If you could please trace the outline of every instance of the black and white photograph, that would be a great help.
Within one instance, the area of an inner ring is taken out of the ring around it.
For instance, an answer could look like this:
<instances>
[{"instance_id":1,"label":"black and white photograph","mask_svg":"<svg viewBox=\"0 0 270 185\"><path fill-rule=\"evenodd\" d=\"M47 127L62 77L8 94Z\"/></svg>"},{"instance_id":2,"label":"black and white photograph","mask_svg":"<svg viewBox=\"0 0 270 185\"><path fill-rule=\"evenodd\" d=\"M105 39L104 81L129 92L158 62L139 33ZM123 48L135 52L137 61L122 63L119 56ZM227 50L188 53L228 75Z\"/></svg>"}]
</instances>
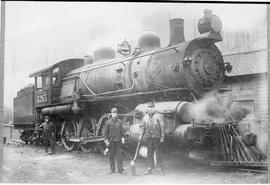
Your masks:
<instances>
[{"instance_id":1,"label":"black and white photograph","mask_svg":"<svg viewBox=\"0 0 270 185\"><path fill-rule=\"evenodd\" d=\"M270 5L255 2L148 2L80 2L1 1L0 66L0 183L82 184L259 184L269 183L268 160L268 126L268 62L270 54Z\"/></svg>"}]
</instances>

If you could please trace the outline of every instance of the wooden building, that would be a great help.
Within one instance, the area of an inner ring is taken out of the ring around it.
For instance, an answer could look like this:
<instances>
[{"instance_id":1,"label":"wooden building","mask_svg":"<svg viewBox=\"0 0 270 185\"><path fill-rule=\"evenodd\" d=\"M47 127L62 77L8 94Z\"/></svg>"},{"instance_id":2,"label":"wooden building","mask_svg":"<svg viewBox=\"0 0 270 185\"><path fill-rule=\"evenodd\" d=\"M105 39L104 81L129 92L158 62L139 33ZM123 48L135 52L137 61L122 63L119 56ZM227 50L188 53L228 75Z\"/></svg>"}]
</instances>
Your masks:
<instances>
[{"instance_id":1,"label":"wooden building","mask_svg":"<svg viewBox=\"0 0 270 185\"><path fill-rule=\"evenodd\" d=\"M250 108L251 112L247 116L245 119L240 122L241 130L253 132L257 135L257 144L260 149L266 153L267 152L268 134L268 101L267 62L267 49L263 49L259 50L256 50L244 52L240 52L233 54L224 55L224 62L229 62L233 67L231 73L226 73L227 77L224 86L232 91L221 94L220 95L221 98L240 102L244 105Z\"/></svg>"}]
</instances>

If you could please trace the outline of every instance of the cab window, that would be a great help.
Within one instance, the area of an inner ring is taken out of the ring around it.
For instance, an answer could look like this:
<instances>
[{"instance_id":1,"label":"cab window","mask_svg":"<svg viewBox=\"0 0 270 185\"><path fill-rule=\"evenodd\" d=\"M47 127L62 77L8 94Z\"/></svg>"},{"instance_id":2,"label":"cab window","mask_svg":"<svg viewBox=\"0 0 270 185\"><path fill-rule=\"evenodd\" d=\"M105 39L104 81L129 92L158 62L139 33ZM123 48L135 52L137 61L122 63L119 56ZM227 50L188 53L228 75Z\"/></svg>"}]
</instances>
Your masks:
<instances>
[{"instance_id":1,"label":"cab window","mask_svg":"<svg viewBox=\"0 0 270 185\"><path fill-rule=\"evenodd\" d=\"M53 86L56 86L59 80L59 68L58 67L54 69L53 72L53 77L52 82Z\"/></svg>"},{"instance_id":2,"label":"cab window","mask_svg":"<svg viewBox=\"0 0 270 185\"><path fill-rule=\"evenodd\" d=\"M69 97L73 96L74 90L75 85L76 81L75 79L71 79L73 80L64 81L62 85L61 96L61 98Z\"/></svg>"},{"instance_id":3,"label":"cab window","mask_svg":"<svg viewBox=\"0 0 270 185\"><path fill-rule=\"evenodd\" d=\"M36 90L42 89L42 76L36 76Z\"/></svg>"},{"instance_id":4,"label":"cab window","mask_svg":"<svg viewBox=\"0 0 270 185\"><path fill-rule=\"evenodd\" d=\"M45 73L43 76L43 88L49 87L51 83L50 73Z\"/></svg>"}]
</instances>

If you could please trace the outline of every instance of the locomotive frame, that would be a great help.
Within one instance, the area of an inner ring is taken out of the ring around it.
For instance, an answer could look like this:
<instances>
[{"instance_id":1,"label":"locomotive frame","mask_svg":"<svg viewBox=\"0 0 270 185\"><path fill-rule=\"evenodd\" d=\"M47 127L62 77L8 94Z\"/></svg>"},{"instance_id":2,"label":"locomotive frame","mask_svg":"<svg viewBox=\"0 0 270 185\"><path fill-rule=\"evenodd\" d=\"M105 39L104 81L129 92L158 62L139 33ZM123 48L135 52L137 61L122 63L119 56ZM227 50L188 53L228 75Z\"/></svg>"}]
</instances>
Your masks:
<instances>
[{"instance_id":1,"label":"locomotive frame","mask_svg":"<svg viewBox=\"0 0 270 185\"><path fill-rule=\"evenodd\" d=\"M183 139L176 131L185 127L192 141L204 139L213 123L195 124L189 106L182 106L200 98L204 93L214 90L218 90L225 76L225 71L231 71L231 66L224 63L221 53L215 43L221 41L221 21L216 15L212 15L210 11L205 11L205 16L199 20L198 27L201 36L185 42L183 23L182 19L170 19L170 41L167 47L160 48L160 40L156 35L148 33L139 38L139 50L128 56L116 59L113 51L108 48L103 48L95 51L92 61L84 59L70 59L59 62L49 67L31 74L29 77L35 77L35 83L27 92L23 89L14 100L14 122L15 128L23 129L22 140L32 142L37 139L37 127L42 121L44 115L50 115L57 126L57 140L61 142L67 151L72 151L77 144L83 152L88 152L103 148L104 132L104 125L110 116L109 112L112 107L117 107L120 112L119 116L123 120L126 133L126 139L130 142L134 142L138 136L136 128L140 122L137 115L138 111L142 113L146 112L145 103L151 101L157 102L157 109L166 119L165 131L167 139L174 138L178 141ZM32 111L32 117L25 117L17 113L25 109L28 114ZM32 98L31 106L21 107L27 103L22 97Z\"/></svg>"}]
</instances>

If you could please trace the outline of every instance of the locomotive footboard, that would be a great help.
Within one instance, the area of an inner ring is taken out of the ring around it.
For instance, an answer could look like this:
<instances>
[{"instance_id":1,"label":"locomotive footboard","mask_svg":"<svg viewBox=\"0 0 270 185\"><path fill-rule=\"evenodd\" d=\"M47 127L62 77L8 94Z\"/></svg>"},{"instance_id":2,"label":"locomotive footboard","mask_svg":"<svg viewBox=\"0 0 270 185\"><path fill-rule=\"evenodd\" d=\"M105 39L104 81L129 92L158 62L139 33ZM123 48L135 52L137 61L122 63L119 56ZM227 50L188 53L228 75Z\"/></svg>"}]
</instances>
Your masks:
<instances>
[{"instance_id":1,"label":"locomotive footboard","mask_svg":"<svg viewBox=\"0 0 270 185\"><path fill-rule=\"evenodd\" d=\"M96 137L94 138L72 138L66 139L70 142L78 143L82 144L93 143L97 142L101 142L105 140L105 137Z\"/></svg>"}]
</instances>

